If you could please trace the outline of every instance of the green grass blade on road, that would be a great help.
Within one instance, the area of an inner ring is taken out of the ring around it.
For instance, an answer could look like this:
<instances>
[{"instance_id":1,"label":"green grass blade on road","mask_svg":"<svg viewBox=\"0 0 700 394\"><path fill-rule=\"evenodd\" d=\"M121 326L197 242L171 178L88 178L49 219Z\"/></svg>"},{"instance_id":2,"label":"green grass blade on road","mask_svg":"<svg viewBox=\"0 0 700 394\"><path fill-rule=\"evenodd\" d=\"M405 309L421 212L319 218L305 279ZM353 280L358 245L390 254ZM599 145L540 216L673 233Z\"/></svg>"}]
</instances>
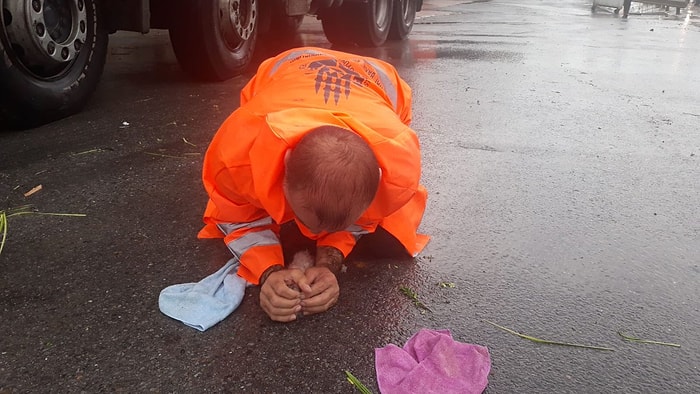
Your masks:
<instances>
[{"instance_id":1,"label":"green grass blade on road","mask_svg":"<svg viewBox=\"0 0 700 394\"><path fill-rule=\"evenodd\" d=\"M650 340L642 339L627 335L620 331L618 331L618 333L625 341L641 343L649 344L653 344L680 348L682 346L679 344Z\"/></svg>"},{"instance_id":2,"label":"green grass blade on road","mask_svg":"<svg viewBox=\"0 0 700 394\"><path fill-rule=\"evenodd\" d=\"M77 217L85 217L87 214L69 213L54 213L33 211L32 205L25 205L0 211L0 254L1 254L7 238L8 230L8 219L13 216L28 215L58 216Z\"/></svg>"},{"instance_id":3,"label":"green grass blade on road","mask_svg":"<svg viewBox=\"0 0 700 394\"><path fill-rule=\"evenodd\" d=\"M412 300L415 306L426 311L432 312L433 311L429 308L423 303L418 299L418 295L411 289L405 286L401 285L399 289L405 296Z\"/></svg>"},{"instance_id":4,"label":"green grass blade on road","mask_svg":"<svg viewBox=\"0 0 700 394\"><path fill-rule=\"evenodd\" d=\"M486 320L483 321L487 323L507 332L522 338L538 343L555 345L573 347L583 348L596 350L611 351L616 350L611 348L606 347L586 345L573 343L554 341L547 340L543 339L520 333L511 329L501 326L493 322Z\"/></svg>"},{"instance_id":5,"label":"green grass blade on road","mask_svg":"<svg viewBox=\"0 0 700 394\"><path fill-rule=\"evenodd\" d=\"M5 212L6 211L0 211L0 233L2 233L2 235L0 239L0 254L1 254L6 240L7 234L7 216Z\"/></svg>"},{"instance_id":6,"label":"green grass blade on road","mask_svg":"<svg viewBox=\"0 0 700 394\"><path fill-rule=\"evenodd\" d=\"M365 394L372 394L372 392L350 372L346 370L345 372L347 379L360 393Z\"/></svg>"}]
</instances>

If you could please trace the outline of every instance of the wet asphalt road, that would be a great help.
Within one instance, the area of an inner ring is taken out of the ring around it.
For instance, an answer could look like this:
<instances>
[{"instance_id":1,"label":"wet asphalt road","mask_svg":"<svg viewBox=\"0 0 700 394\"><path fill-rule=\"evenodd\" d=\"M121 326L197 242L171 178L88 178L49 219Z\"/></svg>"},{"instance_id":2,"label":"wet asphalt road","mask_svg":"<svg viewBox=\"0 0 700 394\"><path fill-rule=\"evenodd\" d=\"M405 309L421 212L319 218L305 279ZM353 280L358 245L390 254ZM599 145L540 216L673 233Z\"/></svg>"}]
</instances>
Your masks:
<instances>
[{"instance_id":1,"label":"wet asphalt road","mask_svg":"<svg viewBox=\"0 0 700 394\"><path fill-rule=\"evenodd\" d=\"M0 133L0 194L3 209L31 203L42 212L85 213L86 217L17 216L10 218L8 239L0 257L0 392L353 392L342 371L348 370L377 392L373 349L391 343L400 345L421 328L450 329L457 340L489 347L493 364L488 393L580 392L634 392L691 393L700 391L700 82L700 19L689 13L676 16L633 15L626 21L603 9L591 14L590 3L579 1L498 1L471 3L428 0L410 40L376 49L351 50L391 61L414 89L414 124L423 144L424 182L431 194L422 230L434 236L426 251L416 261L354 258L340 279L342 294L339 304L328 313L289 324L271 323L257 305L257 289L250 287L239 310L203 334L161 315L157 308L157 293L167 285L197 280L219 268L229 257L222 242L196 240L206 199L199 177L202 156L215 129L238 104L238 93L249 75L215 85L191 82L179 71L164 33L112 35L109 60L99 90L83 113L31 131ZM318 23L308 17L298 38L259 50L260 59L293 45L328 46ZM536 344L484 323L485 319L545 339L612 347L615 352ZM397 290L401 284L411 287L433 311L423 314ZM620 330L638 337L681 344L681 348L625 342L617 335ZM43 189L27 198L22 194L41 183ZM440 288L438 282L454 282L455 288Z\"/></svg>"}]
</instances>

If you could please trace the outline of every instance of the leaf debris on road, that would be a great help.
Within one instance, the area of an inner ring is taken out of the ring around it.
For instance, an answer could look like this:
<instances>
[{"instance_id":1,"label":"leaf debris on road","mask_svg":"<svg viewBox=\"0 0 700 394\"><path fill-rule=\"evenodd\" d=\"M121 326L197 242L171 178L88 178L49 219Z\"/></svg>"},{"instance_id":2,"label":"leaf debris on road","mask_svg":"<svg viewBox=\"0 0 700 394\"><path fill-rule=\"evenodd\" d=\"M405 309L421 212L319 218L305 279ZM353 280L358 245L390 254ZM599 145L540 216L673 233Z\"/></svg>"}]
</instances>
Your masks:
<instances>
[{"instance_id":1,"label":"leaf debris on road","mask_svg":"<svg viewBox=\"0 0 700 394\"><path fill-rule=\"evenodd\" d=\"M417 294L411 289L403 285L399 287L399 289L403 294L413 301L414 305L419 308L432 312L432 310L419 300Z\"/></svg>"}]
</instances>

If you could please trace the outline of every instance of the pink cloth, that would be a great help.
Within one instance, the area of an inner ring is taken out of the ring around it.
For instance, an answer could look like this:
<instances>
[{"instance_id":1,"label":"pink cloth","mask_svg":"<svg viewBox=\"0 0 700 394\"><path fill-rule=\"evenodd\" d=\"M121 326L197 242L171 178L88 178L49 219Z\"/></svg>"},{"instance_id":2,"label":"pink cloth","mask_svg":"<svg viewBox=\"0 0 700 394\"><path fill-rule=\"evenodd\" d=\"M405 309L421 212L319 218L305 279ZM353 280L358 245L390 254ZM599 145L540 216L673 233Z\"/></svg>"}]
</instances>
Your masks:
<instances>
[{"instance_id":1,"label":"pink cloth","mask_svg":"<svg viewBox=\"0 0 700 394\"><path fill-rule=\"evenodd\" d=\"M402 394L413 393L458 393L462 394L481 393L486 388L491 364L488 349L482 346L463 343L453 340L449 330L434 330L422 329L407 341L402 349L392 344L375 349L377 379L380 392L384 394L398 393Z\"/></svg>"}]
</instances>

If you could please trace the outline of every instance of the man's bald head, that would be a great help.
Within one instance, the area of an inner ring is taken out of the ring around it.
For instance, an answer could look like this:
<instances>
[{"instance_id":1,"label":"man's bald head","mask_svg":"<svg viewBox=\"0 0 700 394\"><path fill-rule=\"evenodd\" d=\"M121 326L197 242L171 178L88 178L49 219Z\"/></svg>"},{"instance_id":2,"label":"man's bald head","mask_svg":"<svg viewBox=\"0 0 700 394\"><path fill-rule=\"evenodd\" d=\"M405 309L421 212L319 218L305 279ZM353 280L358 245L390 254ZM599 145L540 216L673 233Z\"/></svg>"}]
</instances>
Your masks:
<instances>
[{"instance_id":1,"label":"man's bald head","mask_svg":"<svg viewBox=\"0 0 700 394\"><path fill-rule=\"evenodd\" d=\"M356 221L371 203L378 189L380 173L377 160L368 144L358 135L350 130L334 126L322 126L308 132L291 151L286 158L285 178L285 191L288 200L298 218L313 231L338 231Z\"/></svg>"}]
</instances>

